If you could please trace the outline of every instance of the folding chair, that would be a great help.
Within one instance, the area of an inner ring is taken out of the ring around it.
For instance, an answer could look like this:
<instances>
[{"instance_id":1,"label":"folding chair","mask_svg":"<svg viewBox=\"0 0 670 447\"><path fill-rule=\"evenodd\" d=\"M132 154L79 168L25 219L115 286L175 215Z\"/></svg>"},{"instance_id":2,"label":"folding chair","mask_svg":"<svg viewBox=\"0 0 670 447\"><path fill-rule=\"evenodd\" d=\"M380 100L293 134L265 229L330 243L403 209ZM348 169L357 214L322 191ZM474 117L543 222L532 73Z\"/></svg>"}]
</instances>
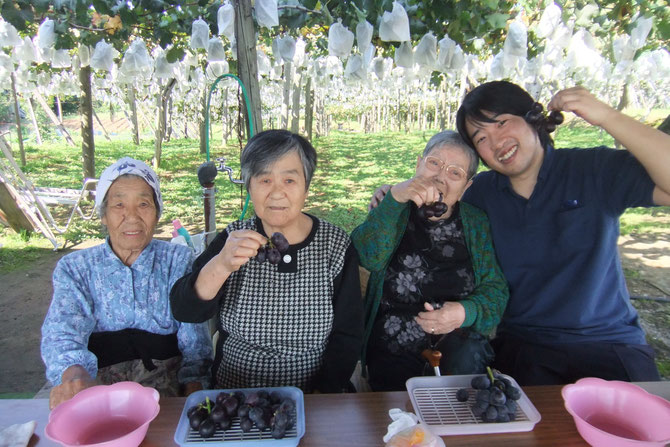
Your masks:
<instances>
[{"instance_id":1,"label":"folding chair","mask_svg":"<svg viewBox=\"0 0 670 447\"><path fill-rule=\"evenodd\" d=\"M93 189L99 180L86 178L81 189L35 187L22 171L14 159L9 145L2 135L0 135L0 147L5 157L0 159L0 181L13 199L17 207L32 226L34 230L43 234L54 246L54 250L61 248L54 232L61 234L67 232L76 212L85 220L91 220L95 213L94 207L88 215L81 207L82 200L94 198L95 193ZM49 210L47 205L63 205L73 207L64 227L59 226Z\"/></svg>"}]
</instances>

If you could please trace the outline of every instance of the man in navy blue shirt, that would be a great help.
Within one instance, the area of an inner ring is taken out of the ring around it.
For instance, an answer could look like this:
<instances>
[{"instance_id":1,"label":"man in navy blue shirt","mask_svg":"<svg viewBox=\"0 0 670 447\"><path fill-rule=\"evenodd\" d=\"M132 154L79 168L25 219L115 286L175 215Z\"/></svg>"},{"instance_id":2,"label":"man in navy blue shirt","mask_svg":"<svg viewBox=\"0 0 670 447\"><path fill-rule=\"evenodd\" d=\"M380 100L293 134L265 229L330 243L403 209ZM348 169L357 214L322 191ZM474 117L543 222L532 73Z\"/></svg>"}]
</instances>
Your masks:
<instances>
[{"instance_id":1,"label":"man in navy blue shirt","mask_svg":"<svg viewBox=\"0 0 670 447\"><path fill-rule=\"evenodd\" d=\"M457 114L457 129L491 170L477 175L462 199L486 211L490 221L496 254L509 284L510 296L507 307L492 343L496 356L494 366L524 385L558 384L571 383L582 377L594 376L609 380L640 381L659 380L652 348L647 345L635 310L631 305L618 252L619 217L628 207L670 205L670 136L630 118L596 99L585 89L577 87L558 92L548 105L549 115L520 86L504 81L484 83L467 94ZM572 112L592 125L600 126L628 149L624 150L601 148L555 150L549 134L563 120L560 111ZM382 187L375 194L370 205L375 207L389 187Z\"/></svg>"},{"instance_id":2,"label":"man in navy blue shirt","mask_svg":"<svg viewBox=\"0 0 670 447\"><path fill-rule=\"evenodd\" d=\"M670 205L670 136L637 121L602 103L581 86L561 91L548 103L549 115L520 87L504 80L482 84L466 95L457 115L458 130L491 170L477 176L462 200L482 208L489 215L497 256L510 287L510 299L493 344L496 352L496 367L525 385L569 383L586 376L629 381L659 380L652 349L647 345L627 290L618 252L619 217L628 207ZM603 148L554 150L549 133L563 120L560 111L572 112L592 125L599 126L626 147L628 151Z\"/></svg>"}]
</instances>

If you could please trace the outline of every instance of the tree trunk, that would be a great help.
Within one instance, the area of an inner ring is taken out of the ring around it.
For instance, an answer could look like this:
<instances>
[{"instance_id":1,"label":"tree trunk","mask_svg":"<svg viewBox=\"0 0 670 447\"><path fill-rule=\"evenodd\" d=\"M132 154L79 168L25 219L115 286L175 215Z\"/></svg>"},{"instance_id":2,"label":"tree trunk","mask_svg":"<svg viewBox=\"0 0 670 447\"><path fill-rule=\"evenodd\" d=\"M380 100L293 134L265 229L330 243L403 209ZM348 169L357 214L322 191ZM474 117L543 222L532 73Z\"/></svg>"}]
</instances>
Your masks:
<instances>
[{"instance_id":1,"label":"tree trunk","mask_svg":"<svg viewBox=\"0 0 670 447\"><path fill-rule=\"evenodd\" d=\"M127 90L127 101L129 106L130 112L131 131L132 131L133 142L136 146L140 144L139 127L137 112L137 106L136 102L134 86L130 83Z\"/></svg>"},{"instance_id":2,"label":"tree trunk","mask_svg":"<svg viewBox=\"0 0 670 447\"><path fill-rule=\"evenodd\" d=\"M92 101L91 82L91 70L90 66L80 67L79 77L82 94L80 101L81 132L82 144L83 174L85 178L95 178L95 151L93 127Z\"/></svg>"},{"instance_id":3,"label":"tree trunk","mask_svg":"<svg viewBox=\"0 0 670 447\"><path fill-rule=\"evenodd\" d=\"M242 108L247 123L247 127L251 128L250 123L253 123L254 134L262 131L261 99L258 78L256 43L257 40L255 28L252 16L252 6L250 0L234 0L235 14L235 36L237 43L237 51L238 73L239 77L246 88L251 110L252 117L247 116L247 111L246 106Z\"/></svg>"},{"instance_id":4,"label":"tree trunk","mask_svg":"<svg viewBox=\"0 0 670 447\"><path fill-rule=\"evenodd\" d=\"M294 82L291 113L291 131L294 133L300 133L300 98L302 78L296 71L297 82Z\"/></svg>"},{"instance_id":5,"label":"tree trunk","mask_svg":"<svg viewBox=\"0 0 670 447\"><path fill-rule=\"evenodd\" d=\"M165 137L167 125L167 109L172 89L176 81L174 78L170 79L165 87L161 88L157 96L157 120L155 134L155 152L153 162L154 169L159 169L162 153L162 144Z\"/></svg>"},{"instance_id":6,"label":"tree trunk","mask_svg":"<svg viewBox=\"0 0 670 447\"><path fill-rule=\"evenodd\" d=\"M288 129L289 117L290 117L291 103L290 98L292 82L292 62L285 62L284 67L284 75L283 98L284 102L283 104L284 108L282 116L282 123L281 127L284 129Z\"/></svg>"},{"instance_id":7,"label":"tree trunk","mask_svg":"<svg viewBox=\"0 0 670 447\"><path fill-rule=\"evenodd\" d=\"M25 150L24 151L22 132L21 121L18 98L16 88L16 84L15 75L13 71L10 76L11 80L12 91L14 103L14 110L17 133L17 136L20 153L21 161L21 167L25 167L26 163Z\"/></svg>"},{"instance_id":8,"label":"tree trunk","mask_svg":"<svg viewBox=\"0 0 670 447\"><path fill-rule=\"evenodd\" d=\"M31 117L32 123L35 131L36 141L37 144L41 146L42 142L40 131L33 104L33 100L30 96L27 101L29 109L29 110Z\"/></svg>"},{"instance_id":9,"label":"tree trunk","mask_svg":"<svg viewBox=\"0 0 670 447\"><path fill-rule=\"evenodd\" d=\"M308 76L305 86L305 132L309 141L312 141L313 124L314 108L314 93L310 86L312 81L311 76Z\"/></svg>"},{"instance_id":10,"label":"tree trunk","mask_svg":"<svg viewBox=\"0 0 670 447\"><path fill-rule=\"evenodd\" d=\"M100 127L105 137L108 141L112 141L102 122L94 110L93 111L93 115Z\"/></svg>"},{"instance_id":11,"label":"tree trunk","mask_svg":"<svg viewBox=\"0 0 670 447\"><path fill-rule=\"evenodd\" d=\"M58 95L56 95L55 100L56 100L57 112L57 113L58 120L61 124L63 121L62 105Z\"/></svg>"}]
</instances>

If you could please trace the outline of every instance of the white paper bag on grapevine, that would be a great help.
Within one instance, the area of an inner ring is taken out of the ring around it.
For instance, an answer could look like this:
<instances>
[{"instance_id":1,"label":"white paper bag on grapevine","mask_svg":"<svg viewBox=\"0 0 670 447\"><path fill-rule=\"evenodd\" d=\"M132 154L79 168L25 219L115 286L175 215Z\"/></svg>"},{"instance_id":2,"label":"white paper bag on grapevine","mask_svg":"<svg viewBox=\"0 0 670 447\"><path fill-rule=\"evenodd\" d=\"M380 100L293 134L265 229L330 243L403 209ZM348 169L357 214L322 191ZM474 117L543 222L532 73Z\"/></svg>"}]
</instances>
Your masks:
<instances>
[{"instance_id":1,"label":"white paper bag on grapevine","mask_svg":"<svg viewBox=\"0 0 670 447\"><path fill-rule=\"evenodd\" d=\"M14 64L9 56L4 53L5 52L0 52L0 78L4 80L9 77L14 70Z\"/></svg>"},{"instance_id":2,"label":"white paper bag on grapevine","mask_svg":"<svg viewBox=\"0 0 670 447\"><path fill-rule=\"evenodd\" d=\"M394 0L392 10L391 12L385 11L382 17L380 25L379 36L382 41L390 41L401 42L410 40L409 18L405 10L401 4Z\"/></svg>"},{"instance_id":3,"label":"white paper bag on grapevine","mask_svg":"<svg viewBox=\"0 0 670 447\"><path fill-rule=\"evenodd\" d=\"M39 57L38 52L29 36L26 36L22 42L22 44L15 47L13 53L12 53L15 60L29 64L33 62L37 62Z\"/></svg>"},{"instance_id":4,"label":"white paper bag on grapevine","mask_svg":"<svg viewBox=\"0 0 670 447\"><path fill-rule=\"evenodd\" d=\"M437 38L430 32L423 36L417 45L414 54L414 62L423 67L431 68L435 67L437 59Z\"/></svg>"},{"instance_id":5,"label":"white paper bag on grapevine","mask_svg":"<svg viewBox=\"0 0 670 447\"><path fill-rule=\"evenodd\" d=\"M229 1L225 1L223 5L218 8L217 15L218 35L222 35L226 37L230 40L234 39L235 28L235 14L233 5Z\"/></svg>"},{"instance_id":6,"label":"white paper bag on grapevine","mask_svg":"<svg viewBox=\"0 0 670 447\"><path fill-rule=\"evenodd\" d=\"M279 25L278 12L278 7L277 0L256 0L255 6L256 18L259 26L269 28L271 28Z\"/></svg>"},{"instance_id":7,"label":"white paper bag on grapevine","mask_svg":"<svg viewBox=\"0 0 670 447\"><path fill-rule=\"evenodd\" d=\"M223 43L220 38L214 37L209 40L207 46L207 58L209 62L221 61L225 61L226 59L225 49L224 48Z\"/></svg>"},{"instance_id":8,"label":"white paper bag on grapevine","mask_svg":"<svg viewBox=\"0 0 670 447\"><path fill-rule=\"evenodd\" d=\"M364 21L357 24L356 29L356 42L360 53L365 54L368 48L371 44L372 37L373 31L373 27L368 21Z\"/></svg>"},{"instance_id":9,"label":"white paper bag on grapevine","mask_svg":"<svg viewBox=\"0 0 670 447\"><path fill-rule=\"evenodd\" d=\"M124 75L130 78L136 77L150 70L153 64L143 40L138 38L132 42L123 57L120 70Z\"/></svg>"},{"instance_id":10,"label":"white paper bag on grapevine","mask_svg":"<svg viewBox=\"0 0 670 447\"><path fill-rule=\"evenodd\" d=\"M527 56L527 27L519 20L515 20L509 25L508 34L505 40L503 50L506 56L514 56L524 58Z\"/></svg>"},{"instance_id":11,"label":"white paper bag on grapevine","mask_svg":"<svg viewBox=\"0 0 670 447\"><path fill-rule=\"evenodd\" d=\"M280 38L276 38L274 42L276 46L277 53L275 55L280 57L282 61L287 62L293 62L295 54L296 48L296 42L294 38L290 35L286 35Z\"/></svg>"},{"instance_id":12,"label":"white paper bag on grapevine","mask_svg":"<svg viewBox=\"0 0 670 447\"><path fill-rule=\"evenodd\" d=\"M54 68L68 68L72 66L72 60L68 51L68 50L62 49L54 50L51 60L51 66Z\"/></svg>"},{"instance_id":13,"label":"white paper bag on grapevine","mask_svg":"<svg viewBox=\"0 0 670 447\"><path fill-rule=\"evenodd\" d=\"M546 7L542 14L540 21L537 26L536 31L537 36L541 38L550 38L554 32L562 22L561 13L561 9L554 3L552 3Z\"/></svg>"},{"instance_id":14,"label":"white paper bag on grapevine","mask_svg":"<svg viewBox=\"0 0 670 447\"><path fill-rule=\"evenodd\" d=\"M372 68L375 74L379 80L384 80L390 72L392 67L393 62L390 58L386 58L379 56L372 59Z\"/></svg>"},{"instance_id":15,"label":"white paper bag on grapevine","mask_svg":"<svg viewBox=\"0 0 670 447\"><path fill-rule=\"evenodd\" d=\"M15 47L22 44L23 42L16 29L13 25L9 23L4 21L0 21L0 47Z\"/></svg>"},{"instance_id":16,"label":"white paper bag on grapevine","mask_svg":"<svg viewBox=\"0 0 670 447\"><path fill-rule=\"evenodd\" d=\"M363 59L363 63L365 67L369 67L371 62L372 61L374 57L376 52L376 48L374 46L370 45L367 49L362 55Z\"/></svg>"},{"instance_id":17,"label":"white paper bag on grapevine","mask_svg":"<svg viewBox=\"0 0 670 447\"><path fill-rule=\"evenodd\" d=\"M263 76L267 76L270 72L271 68L271 62L269 58L261 48L257 48L257 67L259 75Z\"/></svg>"},{"instance_id":18,"label":"white paper bag on grapevine","mask_svg":"<svg viewBox=\"0 0 670 447\"><path fill-rule=\"evenodd\" d=\"M111 44L109 44L103 40L100 40L95 47L90 62L91 68L105 70L111 72L114 65L114 59L117 53Z\"/></svg>"},{"instance_id":19,"label":"white paper bag on grapevine","mask_svg":"<svg viewBox=\"0 0 670 447\"><path fill-rule=\"evenodd\" d=\"M167 57L165 52L160 52L162 53L158 54L155 60L154 71L154 77L161 79L169 79L175 77L175 65L177 64L172 64L167 61Z\"/></svg>"},{"instance_id":20,"label":"white paper bag on grapevine","mask_svg":"<svg viewBox=\"0 0 670 447\"><path fill-rule=\"evenodd\" d=\"M194 49L206 48L209 40L209 27L205 21L199 18L193 22L192 27L192 31L190 39L190 47Z\"/></svg>"},{"instance_id":21,"label":"white paper bag on grapevine","mask_svg":"<svg viewBox=\"0 0 670 447\"><path fill-rule=\"evenodd\" d=\"M54 21L47 18L41 24L38 29L38 46L42 49L48 49L53 47L56 38L54 29L55 25Z\"/></svg>"},{"instance_id":22,"label":"white paper bag on grapevine","mask_svg":"<svg viewBox=\"0 0 670 447\"><path fill-rule=\"evenodd\" d=\"M614 58L616 62L628 61L632 61L635 55L636 49L631 41L631 36L626 35L615 37L612 44L613 54Z\"/></svg>"},{"instance_id":23,"label":"white paper bag on grapevine","mask_svg":"<svg viewBox=\"0 0 670 447\"><path fill-rule=\"evenodd\" d=\"M349 55L352 49L354 40L354 33L350 31L341 23L341 19L338 19L338 22L331 25L328 36L328 47L329 55L345 58Z\"/></svg>"},{"instance_id":24,"label":"white paper bag on grapevine","mask_svg":"<svg viewBox=\"0 0 670 447\"><path fill-rule=\"evenodd\" d=\"M218 61L214 62L210 62L207 66L206 72L206 76L210 82L215 80L224 74L228 73L229 69L229 65L227 61Z\"/></svg>"},{"instance_id":25,"label":"white paper bag on grapevine","mask_svg":"<svg viewBox=\"0 0 670 447\"><path fill-rule=\"evenodd\" d=\"M414 52L410 41L403 41L398 48L396 48L394 57L395 63L398 67L409 68L413 67L414 61Z\"/></svg>"},{"instance_id":26,"label":"white paper bag on grapevine","mask_svg":"<svg viewBox=\"0 0 670 447\"><path fill-rule=\"evenodd\" d=\"M334 56L326 56L326 74L332 76L337 77L342 76L343 72L343 66L341 61L338 57Z\"/></svg>"},{"instance_id":27,"label":"white paper bag on grapevine","mask_svg":"<svg viewBox=\"0 0 670 447\"><path fill-rule=\"evenodd\" d=\"M88 45L84 45L80 44L78 47L78 51L77 53L79 57L80 65L81 67L85 67L90 65L90 48Z\"/></svg>"},{"instance_id":28,"label":"white paper bag on grapevine","mask_svg":"<svg viewBox=\"0 0 670 447\"><path fill-rule=\"evenodd\" d=\"M304 66L306 53L305 50L306 46L306 42L302 39L298 39L295 43L295 51L293 61L295 67L300 67Z\"/></svg>"},{"instance_id":29,"label":"white paper bag on grapevine","mask_svg":"<svg viewBox=\"0 0 670 447\"><path fill-rule=\"evenodd\" d=\"M652 18L638 17L635 23L635 27L631 33L631 42L635 50L642 48L652 27Z\"/></svg>"},{"instance_id":30,"label":"white paper bag on grapevine","mask_svg":"<svg viewBox=\"0 0 670 447\"><path fill-rule=\"evenodd\" d=\"M356 54L351 56L348 60L345 68L344 77L348 79L353 80L363 81L367 79L367 72L363 63L363 59L361 55Z\"/></svg>"}]
</instances>

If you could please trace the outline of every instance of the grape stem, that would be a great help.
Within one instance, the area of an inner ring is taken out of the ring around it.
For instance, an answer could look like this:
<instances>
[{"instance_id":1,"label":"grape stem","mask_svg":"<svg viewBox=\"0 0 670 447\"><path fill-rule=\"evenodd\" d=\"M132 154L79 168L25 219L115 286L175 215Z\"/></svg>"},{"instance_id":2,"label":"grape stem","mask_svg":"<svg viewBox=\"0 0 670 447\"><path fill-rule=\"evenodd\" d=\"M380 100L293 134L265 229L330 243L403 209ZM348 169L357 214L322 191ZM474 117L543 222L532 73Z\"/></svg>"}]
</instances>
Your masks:
<instances>
[{"instance_id":1,"label":"grape stem","mask_svg":"<svg viewBox=\"0 0 670 447\"><path fill-rule=\"evenodd\" d=\"M489 377L492 384L494 380L494 377L491 368L488 366L486 367L487 371L487 374Z\"/></svg>"}]
</instances>

